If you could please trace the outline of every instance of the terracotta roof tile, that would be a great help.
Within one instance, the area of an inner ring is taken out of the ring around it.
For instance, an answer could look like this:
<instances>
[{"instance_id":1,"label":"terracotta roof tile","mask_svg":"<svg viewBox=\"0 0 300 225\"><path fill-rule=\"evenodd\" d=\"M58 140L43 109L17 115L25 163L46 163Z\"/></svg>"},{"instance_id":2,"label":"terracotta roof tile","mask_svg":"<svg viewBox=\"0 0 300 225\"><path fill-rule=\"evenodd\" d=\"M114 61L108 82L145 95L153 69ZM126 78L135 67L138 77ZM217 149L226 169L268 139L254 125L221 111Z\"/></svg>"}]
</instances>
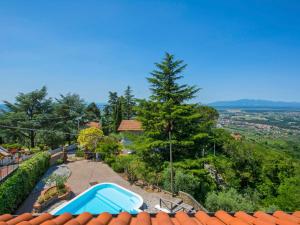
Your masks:
<instances>
[{"instance_id":1,"label":"terracotta roof tile","mask_svg":"<svg viewBox=\"0 0 300 225\"><path fill-rule=\"evenodd\" d=\"M242 211L236 212L235 214L231 214L221 210L213 214L208 214L202 211L198 211L195 215L189 215L184 212L177 212L174 216L163 212L151 215L145 212L142 212L137 215L132 215L124 211L115 217L108 213L104 213L94 216L86 212L74 217L70 213L65 213L59 216L53 216L47 213L36 216L30 213L25 213L18 216L13 216L8 214L0 215L0 225L300 225L300 211L294 212L293 214L289 214L282 211L276 211L273 215L265 213L261 211L256 212L252 215L246 213Z\"/></svg>"},{"instance_id":2,"label":"terracotta roof tile","mask_svg":"<svg viewBox=\"0 0 300 225\"><path fill-rule=\"evenodd\" d=\"M118 129L118 131L143 131L141 122L136 120L122 120Z\"/></svg>"},{"instance_id":3,"label":"terracotta roof tile","mask_svg":"<svg viewBox=\"0 0 300 225\"><path fill-rule=\"evenodd\" d=\"M93 122L89 122L85 124L85 126L90 127L92 127L100 129L102 128L101 124L99 122L91 121Z\"/></svg>"},{"instance_id":4,"label":"terracotta roof tile","mask_svg":"<svg viewBox=\"0 0 300 225\"><path fill-rule=\"evenodd\" d=\"M273 215L273 216L278 218L279 219L286 220L296 223L300 223L300 218L295 217L297 216L290 215L282 211L276 211Z\"/></svg>"},{"instance_id":5,"label":"terracotta roof tile","mask_svg":"<svg viewBox=\"0 0 300 225\"><path fill-rule=\"evenodd\" d=\"M300 211L297 211L292 214L292 215L297 217L300 218Z\"/></svg>"}]
</instances>

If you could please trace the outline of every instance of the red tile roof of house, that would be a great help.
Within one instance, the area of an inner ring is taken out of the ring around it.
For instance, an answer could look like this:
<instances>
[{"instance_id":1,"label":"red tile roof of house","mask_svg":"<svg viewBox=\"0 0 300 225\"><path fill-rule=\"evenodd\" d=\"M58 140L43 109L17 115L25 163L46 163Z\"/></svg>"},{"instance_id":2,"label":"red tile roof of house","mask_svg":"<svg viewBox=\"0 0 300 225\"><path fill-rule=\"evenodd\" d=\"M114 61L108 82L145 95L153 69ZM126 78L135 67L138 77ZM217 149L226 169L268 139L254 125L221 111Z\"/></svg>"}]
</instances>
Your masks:
<instances>
[{"instance_id":1,"label":"red tile roof of house","mask_svg":"<svg viewBox=\"0 0 300 225\"><path fill-rule=\"evenodd\" d=\"M127 212L123 212L118 215L114 216L108 213L103 213L99 215L92 215L86 212L74 217L70 213L65 213L59 216L53 216L48 213L35 216L30 213L25 213L15 217L9 214L0 215L0 225L77 225L300 225L300 211L297 211L292 214L289 214L282 211L277 211L272 214L268 214L261 211L258 211L251 215L241 211L231 214L224 211L219 211L214 214L208 214L202 211L199 211L195 214L189 215L182 211L172 215L162 212L151 215L145 212L142 212L137 215L131 215Z\"/></svg>"},{"instance_id":2,"label":"red tile roof of house","mask_svg":"<svg viewBox=\"0 0 300 225\"><path fill-rule=\"evenodd\" d=\"M101 124L98 122L89 122L85 124L87 127L92 127L101 129Z\"/></svg>"},{"instance_id":3,"label":"red tile roof of house","mask_svg":"<svg viewBox=\"0 0 300 225\"><path fill-rule=\"evenodd\" d=\"M122 120L118 129L118 131L143 131L141 122L136 120Z\"/></svg>"}]
</instances>

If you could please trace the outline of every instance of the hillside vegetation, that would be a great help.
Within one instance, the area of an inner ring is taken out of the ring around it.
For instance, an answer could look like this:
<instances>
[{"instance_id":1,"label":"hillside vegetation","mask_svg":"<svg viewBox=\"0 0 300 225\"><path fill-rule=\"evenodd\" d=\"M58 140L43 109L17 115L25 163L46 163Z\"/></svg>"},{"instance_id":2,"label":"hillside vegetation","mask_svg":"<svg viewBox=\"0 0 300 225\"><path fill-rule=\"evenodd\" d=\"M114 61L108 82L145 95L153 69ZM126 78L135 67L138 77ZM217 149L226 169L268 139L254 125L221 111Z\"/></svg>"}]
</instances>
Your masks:
<instances>
[{"instance_id":1,"label":"hillside vegetation","mask_svg":"<svg viewBox=\"0 0 300 225\"><path fill-rule=\"evenodd\" d=\"M176 60L173 55L167 53L161 62L155 64L155 68L147 79L150 87L150 96L146 99L135 99L129 86L121 97L115 92L109 92L109 100L107 105L100 111L95 103L87 104L76 94L61 95L58 99L53 100L47 97L47 88L43 88L26 94L22 93L17 96L15 103L5 102L7 110L0 113L0 143L10 144L17 143L39 151L78 140L83 149L91 152L100 153L102 159L116 171L125 174L130 182L140 182L149 188L160 187L175 193L182 191L190 193L210 211L221 209L232 211L244 210L249 212L260 209L268 211L280 210L293 211L300 208L300 163L298 155L299 145L295 142L276 139L276 133L272 133L272 138L257 133L249 138L247 134L254 134L249 132L238 138L232 135L230 128L217 128L220 117L219 112L214 108L190 102L199 94L200 88L182 83L183 74L187 65L181 60ZM138 134L116 134L120 123L124 119L136 119L142 122L144 132ZM132 142L123 147L135 151L135 154L123 155L119 154L122 147L118 141L125 137ZM102 123L102 131L97 128L86 128L86 123L92 121ZM80 149L75 155L81 156L85 153Z\"/></svg>"}]
</instances>

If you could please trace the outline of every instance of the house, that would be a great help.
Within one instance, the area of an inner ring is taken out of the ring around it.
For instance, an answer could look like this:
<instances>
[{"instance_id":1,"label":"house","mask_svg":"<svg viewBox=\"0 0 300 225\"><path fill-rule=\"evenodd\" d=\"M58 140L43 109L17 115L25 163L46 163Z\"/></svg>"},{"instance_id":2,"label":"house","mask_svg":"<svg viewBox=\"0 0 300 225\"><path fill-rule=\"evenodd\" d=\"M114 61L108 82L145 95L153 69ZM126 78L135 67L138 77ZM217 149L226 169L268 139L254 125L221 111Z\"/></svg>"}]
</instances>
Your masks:
<instances>
[{"instance_id":1,"label":"house","mask_svg":"<svg viewBox=\"0 0 300 225\"><path fill-rule=\"evenodd\" d=\"M238 141L242 140L243 137L242 136L240 133L232 133L231 135L234 139Z\"/></svg>"},{"instance_id":2,"label":"house","mask_svg":"<svg viewBox=\"0 0 300 225\"><path fill-rule=\"evenodd\" d=\"M122 132L126 132L138 134L143 132L142 123L140 121L136 120L122 120L119 126L118 131L122 133Z\"/></svg>"},{"instance_id":3,"label":"house","mask_svg":"<svg viewBox=\"0 0 300 225\"><path fill-rule=\"evenodd\" d=\"M94 121L92 121L85 124L86 127L92 127L100 129L102 129L101 123Z\"/></svg>"},{"instance_id":4,"label":"house","mask_svg":"<svg viewBox=\"0 0 300 225\"><path fill-rule=\"evenodd\" d=\"M119 126L118 131L118 132L122 133L141 134L143 131L142 124L140 121L136 120L122 120ZM122 149L122 154L130 154L134 153L134 151L127 148L131 145L131 141L127 138L126 139L126 135L124 135L124 136L121 141L121 142L124 147L123 151Z\"/></svg>"}]
</instances>

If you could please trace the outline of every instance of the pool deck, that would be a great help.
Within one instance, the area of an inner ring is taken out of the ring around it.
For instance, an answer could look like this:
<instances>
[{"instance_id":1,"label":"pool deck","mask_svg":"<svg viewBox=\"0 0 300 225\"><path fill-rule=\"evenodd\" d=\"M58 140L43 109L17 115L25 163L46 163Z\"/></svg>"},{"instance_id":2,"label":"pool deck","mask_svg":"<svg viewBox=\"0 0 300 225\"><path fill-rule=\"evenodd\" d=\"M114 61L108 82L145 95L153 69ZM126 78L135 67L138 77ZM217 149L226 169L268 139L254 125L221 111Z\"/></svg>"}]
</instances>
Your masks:
<instances>
[{"instance_id":1,"label":"pool deck","mask_svg":"<svg viewBox=\"0 0 300 225\"><path fill-rule=\"evenodd\" d=\"M151 212L155 212L159 211L155 208L155 205L159 204L159 198L170 199L170 196L161 192L159 193L148 192L138 186L132 185L127 181L122 178L119 174L115 172L107 165L101 162L97 162L85 160L82 160L69 163L68 162L68 166L72 172L70 177L67 182L71 188L73 192L77 195L84 191L91 186L90 183L99 183L108 182L115 183L136 193L140 195L143 199L147 207L145 211Z\"/></svg>"},{"instance_id":2,"label":"pool deck","mask_svg":"<svg viewBox=\"0 0 300 225\"><path fill-rule=\"evenodd\" d=\"M91 183L101 183L108 182L115 183L136 193L140 195L143 199L145 204L144 210L151 213L154 213L158 211L155 207L155 205L159 204L159 198L162 198L171 200L170 195L161 192L159 193L148 192L141 188L135 185L131 185L128 181L124 180L119 174L115 172L107 165L101 162L98 162L86 160L79 160L77 161L73 161L66 164L61 165L60 167L67 168L70 170L71 174L67 182L67 184L71 189L76 196L90 187L91 187ZM39 184L36 187L16 212L18 214L26 212L32 212L34 202L36 201L42 190L44 186ZM56 169L50 168L45 175L46 177L55 172L57 167L54 168ZM46 211L50 211L59 206L61 204L57 203Z\"/></svg>"}]
</instances>

